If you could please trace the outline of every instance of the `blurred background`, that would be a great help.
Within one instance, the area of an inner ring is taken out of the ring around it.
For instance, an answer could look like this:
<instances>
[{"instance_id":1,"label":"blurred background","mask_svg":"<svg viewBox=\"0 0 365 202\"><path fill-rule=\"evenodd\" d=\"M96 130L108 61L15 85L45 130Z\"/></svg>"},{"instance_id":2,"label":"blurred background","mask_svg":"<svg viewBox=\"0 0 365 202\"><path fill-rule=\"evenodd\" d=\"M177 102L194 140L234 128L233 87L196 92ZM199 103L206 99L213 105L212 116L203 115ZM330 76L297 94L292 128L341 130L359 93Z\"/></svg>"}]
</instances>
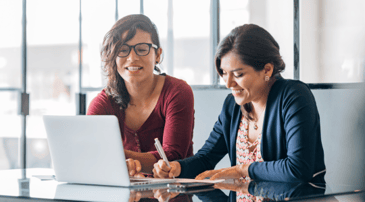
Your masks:
<instances>
[{"instance_id":1,"label":"blurred background","mask_svg":"<svg viewBox=\"0 0 365 202\"><path fill-rule=\"evenodd\" d=\"M116 20L130 14L142 13L148 16L157 26L164 54L164 60L161 65L162 70L168 74L185 80L195 89L210 89L221 88L222 81L216 81L217 76L213 64L214 51L218 41L227 35L234 27L247 23L255 23L267 29L280 44L281 52L287 67L283 75L286 78L294 78L293 11L295 0L192 0L78 0L0 0L0 7L0 77L0 169L10 169L19 168L19 139L22 133L22 117L19 113L20 93L25 84L29 97L29 113L25 127L27 139L27 167L52 167L42 117L42 115L78 115L77 101L79 93L86 94L86 106L106 84L105 76L101 70L100 49L103 38ZM299 5L300 39L300 80L313 84L350 84L364 81L365 51L365 0L300 0ZM26 2L26 34L22 35L24 22L22 20L24 2ZM22 64L27 66L27 72L22 71ZM26 44L22 43L22 36L26 37ZM21 52L26 47L26 58ZM24 75L27 83L22 83Z\"/></svg>"}]
</instances>

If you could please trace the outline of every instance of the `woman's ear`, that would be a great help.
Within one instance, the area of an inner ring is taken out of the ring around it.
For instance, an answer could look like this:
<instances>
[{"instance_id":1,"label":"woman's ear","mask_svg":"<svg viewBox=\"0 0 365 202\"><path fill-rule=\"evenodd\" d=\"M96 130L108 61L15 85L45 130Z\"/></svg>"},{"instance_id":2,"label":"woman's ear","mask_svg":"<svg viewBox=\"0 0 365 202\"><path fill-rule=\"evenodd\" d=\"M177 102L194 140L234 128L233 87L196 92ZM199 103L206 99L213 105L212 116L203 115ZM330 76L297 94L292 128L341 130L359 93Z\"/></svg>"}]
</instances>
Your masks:
<instances>
[{"instance_id":1,"label":"woman's ear","mask_svg":"<svg viewBox=\"0 0 365 202\"><path fill-rule=\"evenodd\" d=\"M156 64L160 63L161 62L162 52L162 48L158 48L156 56Z\"/></svg>"},{"instance_id":2,"label":"woman's ear","mask_svg":"<svg viewBox=\"0 0 365 202\"><path fill-rule=\"evenodd\" d=\"M264 70L265 76L268 76L270 79L273 73L274 67L273 63L267 63L266 65L265 63Z\"/></svg>"}]
</instances>

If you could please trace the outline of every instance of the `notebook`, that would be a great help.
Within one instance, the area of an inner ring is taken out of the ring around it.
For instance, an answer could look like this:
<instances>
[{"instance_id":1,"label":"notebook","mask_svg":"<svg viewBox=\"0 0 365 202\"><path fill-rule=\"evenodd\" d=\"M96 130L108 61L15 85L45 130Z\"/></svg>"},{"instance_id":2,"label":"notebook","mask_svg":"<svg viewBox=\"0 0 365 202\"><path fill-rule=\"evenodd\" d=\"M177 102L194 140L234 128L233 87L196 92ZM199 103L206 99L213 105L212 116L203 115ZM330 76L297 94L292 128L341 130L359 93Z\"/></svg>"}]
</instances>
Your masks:
<instances>
[{"instance_id":1,"label":"notebook","mask_svg":"<svg viewBox=\"0 0 365 202\"><path fill-rule=\"evenodd\" d=\"M64 182L81 184L104 185L130 187L171 183L177 181L174 179L166 179L144 178L140 179L136 178L130 179L127 166L120 132L118 119L112 115L106 115L88 116L81 115L77 116L43 116L51 156L55 173L55 177L57 181Z\"/></svg>"}]
</instances>

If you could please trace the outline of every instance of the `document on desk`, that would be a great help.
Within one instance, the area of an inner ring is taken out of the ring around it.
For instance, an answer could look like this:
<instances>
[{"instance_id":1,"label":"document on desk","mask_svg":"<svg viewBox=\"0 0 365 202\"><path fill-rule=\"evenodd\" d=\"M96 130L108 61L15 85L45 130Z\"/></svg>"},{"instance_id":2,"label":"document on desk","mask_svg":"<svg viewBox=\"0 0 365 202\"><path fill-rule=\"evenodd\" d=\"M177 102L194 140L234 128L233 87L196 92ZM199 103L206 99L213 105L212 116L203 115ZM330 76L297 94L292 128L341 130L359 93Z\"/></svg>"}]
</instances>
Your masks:
<instances>
[{"instance_id":1,"label":"document on desk","mask_svg":"<svg viewBox=\"0 0 365 202\"><path fill-rule=\"evenodd\" d=\"M207 183L212 184L222 182L226 180L224 179L213 180L207 179L199 180L184 178L174 178L177 180L174 182L179 183Z\"/></svg>"}]
</instances>

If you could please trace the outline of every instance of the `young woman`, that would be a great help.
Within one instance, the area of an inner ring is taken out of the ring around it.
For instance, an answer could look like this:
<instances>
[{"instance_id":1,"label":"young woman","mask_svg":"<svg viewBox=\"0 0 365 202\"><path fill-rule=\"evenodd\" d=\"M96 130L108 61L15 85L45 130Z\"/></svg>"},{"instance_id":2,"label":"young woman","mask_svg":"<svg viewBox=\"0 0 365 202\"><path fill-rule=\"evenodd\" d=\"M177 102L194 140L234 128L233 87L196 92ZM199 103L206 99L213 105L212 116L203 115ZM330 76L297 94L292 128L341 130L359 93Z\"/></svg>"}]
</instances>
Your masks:
<instances>
[{"instance_id":1,"label":"young woman","mask_svg":"<svg viewBox=\"0 0 365 202\"><path fill-rule=\"evenodd\" d=\"M193 155L192 140L194 121L194 101L191 87L184 81L161 73L157 66L162 60L161 56L162 52L156 27L149 18L143 15L129 15L117 21L110 31L105 35L101 53L102 60L105 64L104 69L108 78L107 86L92 101L88 109L87 115L115 115L119 121L125 153L130 171L130 175L140 175L139 171L150 173L154 165L160 157L154 146L154 139L158 138L162 145L167 157L170 161L185 158Z\"/></svg>"}]
</instances>

